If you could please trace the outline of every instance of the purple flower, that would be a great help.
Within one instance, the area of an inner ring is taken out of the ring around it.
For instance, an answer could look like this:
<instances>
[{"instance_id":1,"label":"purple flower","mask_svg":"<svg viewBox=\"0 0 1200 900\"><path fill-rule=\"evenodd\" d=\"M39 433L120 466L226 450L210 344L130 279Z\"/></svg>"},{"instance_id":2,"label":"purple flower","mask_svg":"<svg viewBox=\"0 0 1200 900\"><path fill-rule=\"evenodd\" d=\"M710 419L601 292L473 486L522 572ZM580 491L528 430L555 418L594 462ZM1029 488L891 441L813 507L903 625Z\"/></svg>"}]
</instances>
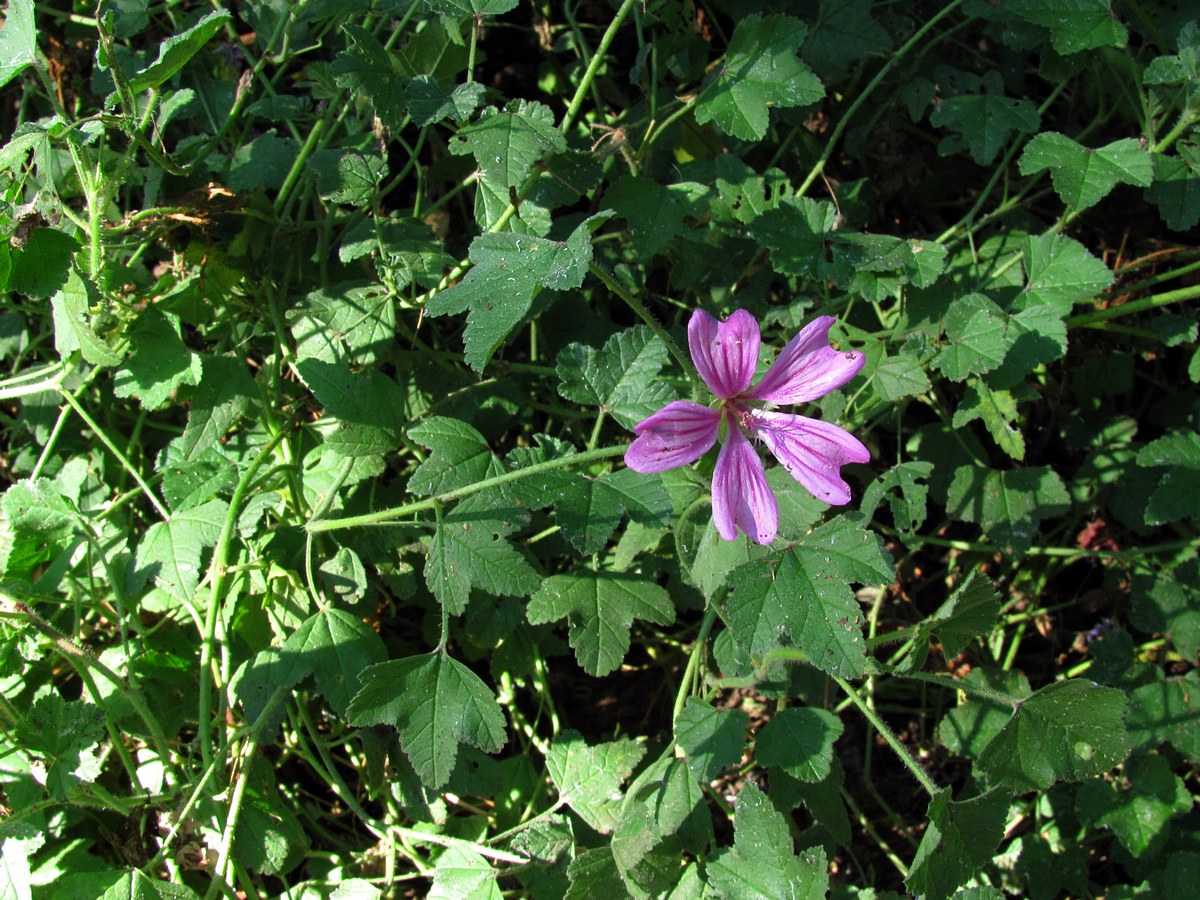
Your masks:
<instances>
[{"instance_id":1,"label":"purple flower","mask_svg":"<svg viewBox=\"0 0 1200 900\"><path fill-rule=\"evenodd\" d=\"M724 540L735 540L739 527L760 545L772 544L778 529L778 506L766 481L763 464L750 440L761 441L794 478L816 497L836 506L850 501L850 490L839 471L846 462L866 463L871 454L859 440L839 427L820 420L763 409L760 404L789 405L815 400L847 383L861 370L866 358L859 352L833 350L827 337L835 318L828 316L818 317L791 339L757 385L750 387L757 367L761 338L757 319L740 309L723 322L697 309L688 325L689 348L700 376L719 401L715 408L688 401L673 401L634 427L636 438L625 453L626 465L638 472L660 472L695 462L722 439L713 477L712 503L715 528Z\"/></svg>"}]
</instances>

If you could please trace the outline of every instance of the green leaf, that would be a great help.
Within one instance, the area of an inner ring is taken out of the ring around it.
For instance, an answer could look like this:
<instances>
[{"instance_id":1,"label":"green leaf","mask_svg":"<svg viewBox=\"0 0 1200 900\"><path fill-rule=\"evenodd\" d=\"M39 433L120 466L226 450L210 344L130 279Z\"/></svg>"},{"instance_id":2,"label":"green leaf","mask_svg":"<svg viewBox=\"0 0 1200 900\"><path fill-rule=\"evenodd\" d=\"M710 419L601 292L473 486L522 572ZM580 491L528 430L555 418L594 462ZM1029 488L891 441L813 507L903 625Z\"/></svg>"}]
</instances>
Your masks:
<instances>
[{"instance_id":1,"label":"green leaf","mask_svg":"<svg viewBox=\"0 0 1200 900\"><path fill-rule=\"evenodd\" d=\"M320 611L305 620L282 644L280 661L274 672L279 686L294 686L310 675L315 675L317 689L339 716L345 716L354 694L360 689L359 675L370 666L386 661L387 654L381 638L362 621L344 610L329 608Z\"/></svg>"},{"instance_id":2,"label":"green leaf","mask_svg":"<svg viewBox=\"0 0 1200 900\"><path fill-rule=\"evenodd\" d=\"M249 412L258 399L258 390L243 361L231 356L220 356L203 358L200 382L190 394L187 424L179 445L184 457L191 457L215 447L233 425Z\"/></svg>"},{"instance_id":3,"label":"green leaf","mask_svg":"<svg viewBox=\"0 0 1200 900\"><path fill-rule=\"evenodd\" d=\"M72 272L71 258L79 249L79 242L69 234L53 228L35 228L29 236L25 244L13 258L9 281L10 288L34 299L45 299L66 289L69 277L80 278Z\"/></svg>"},{"instance_id":4,"label":"green leaf","mask_svg":"<svg viewBox=\"0 0 1200 900\"><path fill-rule=\"evenodd\" d=\"M1124 692L1080 679L1072 679L1048 685L1019 703L1011 719L980 754L977 767L989 784L1005 786L1015 792L1044 790L1057 781L1077 781L1103 773L1124 760L1129 751L1129 742L1124 725L1126 698Z\"/></svg>"},{"instance_id":5,"label":"green leaf","mask_svg":"<svg viewBox=\"0 0 1200 900\"><path fill-rule=\"evenodd\" d=\"M448 118L465 123L484 100L486 89L482 84L473 81L447 89L441 82L429 75L419 75L404 87L415 125L424 126L434 124Z\"/></svg>"},{"instance_id":6,"label":"green leaf","mask_svg":"<svg viewBox=\"0 0 1200 900\"><path fill-rule=\"evenodd\" d=\"M795 854L790 830L784 817L752 782L747 781L737 797L734 820L735 838L733 847L714 854L708 864L708 884L721 897L744 900L824 897L829 887L824 851L818 847L809 849L799 856Z\"/></svg>"},{"instance_id":7,"label":"green leaf","mask_svg":"<svg viewBox=\"0 0 1200 900\"><path fill-rule=\"evenodd\" d=\"M995 303L982 294L972 293L956 299L947 312L943 323L947 342L932 361L932 365L953 381L962 381L970 375L990 372L1002 363L1011 345L1007 338L1007 315Z\"/></svg>"},{"instance_id":8,"label":"green leaf","mask_svg":"<svg viewBox=\"0 0 1200 900\"><path fill-rule=\"evenodd\" d=\"M297 355L301 358L316 358L328 363L337 363L346 360L362 365L374 365L394 346L396 319L394 296L378 284L338 284L311 292L289 311L287 318L297 346ZM372 249L376 246L376 234L372 232ZM424 229L425 237L429 235L428 229Z\"/></svg>"},{"instance_id":9,"label":"green leaf","mask_svg":"<svg viewBox=\"0 0 1200 900\"><path fill-rule=\"evenodd\" d=\"M54 323L55 343L59 353L65 358L77 349L86 361L98 366L115 366L121 362L121 356L109 346L107 342L96 333L90 309L93 305L100 306L98 292L91 283L83 278L72 267L63 286L51 299Z\"/></svg>"},{"instance_id":10,"label":"green leaf","mask_svg":"<svg viewBox=\"0 0 1200 900\"><path fill-rule=\"evenodd\" d=\"M976 760L990 742L1009 722L1018 703L1032 694L1027 679L1021 674L977 665L962 679L965 685L984 689L989 695L985 699L965 686L961 696L972 697L948 712L938 726L938 738L951 753Z\"/></svg>"},{"instance_id":11,"label":"green leaf","mask_svg":"<svg viewBox=\"0 0 1200 900\"><path fill-rule=\"evenodd\" d=\"M146 307L128 333L134 351L125 360L125 365L114 374L114 393L119 397L138 396L144 409L153 410L163 407L181 385L198 385L202 376L202 357L188 349L179 336L179 322L155 307Z\"/></svg>"},{"instance_id":12,"label":"green leaf","mask_svg":"<svg viewBox=\"0 0 1200 900\"><path fill-rule=\"evenodd\" d=\"M277 190L282 187L285 178L299 155L300 144L292 137L279 137L273 129L239 146L231 159L228 182L229 187L236 191L265 190Z\"/></svg>"},{"instance_id":13,"label":"green leaf","mask_svg":"<svg viewBox=\"0 0 1200 900\"><path fill-rule=\"evenodd\" d=\"M154 62L143 68L129 78L129 87L135 93L161 86L176 73L194 56L233 18L226 10L214 10L203 17L188 29L162 42L159 46L158 54Z\"/></svg>"},{"instance_id":14,"label":"green leaf","mask_svg":"<svg viewBox=\"0 0 1200 900\"><path fill-rule=\"evenodd\" d=\"M386 160L376 154L368 154L355 150L330 150L317 151L309 157L306 164L317 176L317 190L321 197L328 202L357 206L367 204L375 190L386 177L388 170Z\"/></svg>"},{"instance_id":15,"label":"green leaf","mask_svg":"<svg viewBox=\"0 0 1200 900\"><path fill-rule=\"evenodd\" d=\"M798 20L786 15L749 15L737 21L723 64L706 78L695 106L695 118L700 125L712 121L724 132L742 140L761 140L766 134L769 122L769 109L804 106L818 102L825 94L820 81L796 55L807 34L807 27Z\"/></svg>"},{"instance_id":16,"label":"green leaf","mask_svg":"<svg viewBox=\"0 0 1200 900\"><path fill-rule=\"evenodd\" d=\"M1027 21L1049 30L1051 43L1057 53L1066 55L1102 47L1124 47L1128 38L1125 29L1115 17L1108 0L1011 0L1006 10Z\"/></svg>"},{"instance_id":17,"label":"green leaf","mask_svg":"<svg viewBox=\"0 0 1200 900\"><path fill-rule=\"evenodd\" d=\"M228 505L224 500L214 499L199 506L175 512L167 522L156 522L149 527L138 545L135 557L137 576L141 579L152 577L157 585L174 598L184 603L190 603L200 580L200 558L203 550L215 545L229 511Z\"/></svg>"},{"instance_id":18,"label":"green leaf","mask_svg":"<svg viewBox=\"0 0 1200 900\"><path fill-rule=\"evenodd\" d=\"M433 872L433 882L427 897L431 900L502 900L504 895L497 882L495 873L485 857L465 846L455 845L446 849L439 857Z\"/></svg>"},{"instance_id":19,"label":"green leaf","mask_svg":"<svg viewBox=\"0 0 1200 900\"><path fill-rule=\"evenodd\" d=\"M674 723L674 734L677 745L684 752L684 758L693 777L701 784L710 784L724 770L737 764L745 753L746 729L749 723L749 715L741 709L718 709L696 697L688 697L682 710Z\"/></svg>"},{"instance_id":20,"label":"green leaf","mask_svg":"<svg viewBox=\"0 0 1200 900\"><path fill-rule=\"evenodd\" d=\"M244 865L267 875L284 875L293 870L303 859L309 844L308 836L291 803L284 800L276 783L273 766L264 758L257 758L252 763L241 814L233 839L243 847L241 858ZM208 816L214 815L216 809L214 804L211 812L206 810Z\"/></svg>"},{"instance_id":21,"label":"green leaf","mask_svg":"<svg viewBox=\"0 0 1200 900\"><path fill-rule=\"evenodd\" d=\"M895 527L905 534L913 534L926 520L929 488L924 481L928 479L934 467L932 462L914 461L900 463L885 472L864 491L860 508L864 518L871 519L882 500L887 496Z\"/></svg>"},{"instance_id":22,"label":"green leaf","mask_svg":"<svg viewBox=\"0 0 1200 900\"><path fill-rule=\"evenodd\" d=\"M651 581L615 572L589 572L582 570L576 574L553 575L545 579L530 601L527 612L529 623L537 625L567 618L569 641L579 663L588 674L595 676L607 674L619 667L630 645L630 630L635 619L643 619L663 626L674 621L675 611L669 592Z\"/></svg>"},{"instance_id":23,"label":"green leaf","mask_svg":"<svg viewBox=\"0 0 1200 900\"><path fill-rule=\"evenodd\" d=\"M1145 523L1151 527L1188 518L1200 518L1200 512L1195 501L1200 494L1200 435L1193 431L1168 434L1151 442L1140 449L1136 458L1137 465L1144 467L1166 467L1166 471L1160 475L1158 485L1150 497L1145 510Z\"/></svg>"},{"instance_id":24,"label":"green leaf","mask_svg":"<svg viewBox=\"0 0 1200 900\"><path fill-rule=\"evenodd\" d=\"M932 631L942 643L945 656L949 660L960 654L975 637L989 633L996 624L1000 611L999 597L991 581L978 571L971 571L943 605L927 621Z\"/></svg>"},{"instance_id":25,"label":"green leaf","mask_svg":"<svg viewBox=\"0 0 1200 900\"><path fill-rule=\"evenodd\" d=\"M948 510L955 519L980 523L985 536L999 547L1011 548L1012 552L1023 553L1031 546L1043 517L1052 517L1064 514L1070 507L1070 499L1060 477L1047 466L999 471L974 465L963 465L956 470L949 488Z\"/></svg>"},{"instance_id":26,"label":"green leaf","mask_svg":"<svg viewBox=\"0 0 1200 900\"><path fill-rule=\"evenodd\" d=\"M954 153L965 143L973 159L981 165L991 165L1013 134L1030 134L1036 132L1040 123L1040 117L1035 106L1030 101L1013 99L1003 95L1003 80L998 72L991 70L983 78L983 93L958 95L943 100L930 115L930 123L935 127L946 127L961 137L944 138L938 148L942 156Z\"/></svg>"},{"instance_id":27,"label":"green leaf","mask_svg":"<svg viewBox=\"0 0 1200 900\"><path fill-rule=\"evenodd\" d=\"M998 446L1013 460L1022 461L1025 455L1025 442L1023 432L1013 424L1018 418L1017 402L1011 392L1003 390L992 390L983 380L976 380L969 387L964 406L974 400L985 425ZM955 413L954 425L959 423L958 412Z\"/></svg>"},{"instance_id":28,"label":"green leaf","mask_svg":"<svg viewBox=\"0 0 1200 900\"><path fill-rule=\"evenodd\" d=\"M353 457L389 453L401 444L400 429L404 422L404 397L395 382L382 372L366 369L355 372L345 363L334 364L310 358L301 360L294 366L327 414L336 420L336 429L326 437L326 442L344 456Z\"/></svg>"},{"instance_id":29,"label":"green leaf","mask_svg":"<svg viewBox=\"0 0 1200 900\"><path fill-rule=\"evenodd\" d=\"M937 792L931 800L927 812L929 822L905 880L906 887L915 894L931 900L944 900L955 894L955 890L969 880L971 876L989 862L1004 834L1006 817L1011 797L1005 790L993 789L979 796L963 801L952 801L950 788L945 788Z\"/></svg>"},{"instance_id":30,"label":"green leaf","mask_svg":"<svg viewBox=\"0 0 1200 900\"><path fill-rule=\"evenodd\" d=\"M429 11L437 14L465 19L493 15L500 15L509 11L517 6L519 0L428 0L427 5Z\"/></svg>"},{"instance_id":31,"label":"green leaf","mask_svg":"<svg viewBox=\"0 0 1200 900\"><path fill-rule=\"evenodd\" d=\"M1045 132L1035 136L1024 148L1018 166L1022 175L1030 175L1050 168L1054 190L1070 209L1078 211L1094 205L1106 196L1119 182L1147 188L1153 179L1153 162L1150 152L1135 138L1124 138L1093 150L1084 147L1065 135L1053 132Z\"/></svg>"},{"instance_id":32,"label":"green leaf","mask_svg":"<svg viewBox=\"0 0 1200 900\"><path fill-rule=\"evenodd\" d=\"M1140 571L1135 574L1132 587L1133 608L1130 619L1136 627L1148 633L1160 633L1169 638L1184 659L1193 663L1200 658L1200 561L1194 558L1175 567L1162 570Z\"/></svg>"},{"instance_id":33,"label":"green leaf","mask_svg":"<svg viewBox=\"0 0 1200 900\"><path fill-rule=\"evenodd\" d=\"M27 751L46 758L45 785L52 798L66 800L70 792L78 790L82 782L91 783L96 777L94 747L104 736L105 712L98 706L82 701L68 701L53 693L38 698L19 723L17 734L20 744Z\"/></svg>"},{"instance_id":34,"label":"green leaf","mask_svg":"<svg viewBox=\"0 0 1200 900\"><path fill-rule=\"evenodd\" d=\"M1032 304L1045 304L1061 315L1066 315L1074 304L1094 296L1108 288L1114 281L1113 273L1103 261L1094 256L1079 241L1057 234L1046 234L1027 238L1022 245L1022 255L1027 280L1017 310L1029 309Z\"/></svg>"},{"instance_id":35,"label":"green leaf","mask_svg":"<svg viewBox=\"0 0 1200 900\"><path fill-rule=\"evenodd\" d=\"M372 33L358 24L347 22L338 26L348 40L347 47L335 55L331 68L335 83L351 96L368 98L382 124L392 129L399 129L404 126L407 104L404 89L403 67L383 46ZM421 32L438 32L445 42L445 33L439 24ZM434 37L431 33L426 39Z\"/></svg>"},{"instance_id":36,"label":"green leaf","mask_svg":"<svg viewBox=\"0 0 1200 900\"><path fill-rule=\"evenodd\" d=\"M803 46L803 58L822 76L844 77L854 63L869 57L886 55L893 49L893 41L888 31L871 16L873 6L870 0L821 0L817 20Z\"/></svg>"},{"instance_id":37,"label":"green leaf","mask_svg":"<svg viewBox=\"0 0 1200 900\"><path fill-rule=\"evenodd\" d=\"M816 277L825 273L827 246L839 223L839 215L833 202L791 197L783 199L777 207L765 211L750 224L749 235L770 249L772 266L778 274Z\"/></svg>"},{"instance_id":38,"label":"green leaf","mask_svg":"<svg viewBox=\"0 0 1200 900\"><path fill-rule=\"evenodd\" d=\"M482 371L499 346L524 319L540 289L571 290L581 287L592 256L591 234L610 214L600 213L580 224L565 242L560 243L542 238L505 233L482 234L472 242L469 254L473 267L461 282L434 296L425 307L430 317L469 312L465 335L466 361L475 371Z\"/></svg>"},{"instance_id":39,"label":"green leaf","mask_svg":"<svg viewBox=\"0 0 1200 900\"><path fill-rule=\"evenodd\" d=\"M887 357L879 362L873 370L873 378L872 383L878 396L887 403L923 393L930 389L930 382L922 368L920 360L916 355L902 351L898 355Z\"/></svg>"},{"instance_id":40,"label":"green leaf","mask_svg":"<svg viewBox=\"0 0 1200 900\"><path fill-rule=\"evenodd\" d=\"M412 472L407 489L418 496L431 496L468 486L501 473L502 469L483 436L472 426L459 420L438 416L431 416L408 429L408 437L430 450L429 456Z\"/></svg>"},{"instance_id":41,"label":"green leaf","mask_svg":"<svg viewBox=\"0 0 1200 900\"><path fill-rule=\"evenodd\" d=\"M0 29L0 88L7 84L28 66L35 62L37 49L34 4L33 0L10 0L3 25Z\"/></svg>"},{"instance_id":42,"label":"green leaf","mask_svg":"<svg viewBox=\"0 0 1200 900\"><path fill-rule=\"evenodd\" d=\"M456 760L460 743L467 743L486 752L498 752L505 742L505 722L503 713L493 694L479 677L461 663L436 651L431 654L404 658L371 666L362 673L363 688L352 698L346 720L355 725L394 724L398 731L402 748L426 787L435 791L448 781Z\"/></svg>"},{"instance_id":43,"label":"green leaf","mask_svg":"<svg viewBox=\"0 0 1200 900\"><path fill-rule=\"evenodd\" d=\"M526 513L522 508L498 505L486 491L458 503L453 510L443 515L441 524L429 541L425 572L426 584L451 615L460 615L467 607L472 586L489 594L505 596L528 596L543 582L527 560L504 538L525 521Z\"/></svg>"},{"instance_id":44,"label":"green leaf","mask_svg":"<svg viewBox=\"0 0 1200 900\"><path fill-rule=\"evenodd\" d=\"M1180 157L1154 154L1154 181L1146 193L1147 198L1156 205L1164 222L1174 231L1187 231L1195 227L1200 219L1200 154L1185 146L1180 148Z\"/></svg>"},{"instance_id":45,"label":"green leaf","mask_svg":"<svg viewBox=\"0 0 1200 900\"><path fill-rule=\"evenodd\" d=\"M1156 749L1160 744L1168 742L1191 762L1200 762L1200 671L1194 669L1182 678L1169 678L1139 686L1130 693L1130 710L1127 723L1134 750L1145 749Z\"/></svg>"},{"instance_id":46,"label":"green leaf","mask_svg":"<svg viewBox=\"0 0 1200 900\"><path fill-rule=\"evenodd\" d=\"M38 567L55 558L73 540L76 528L80 523L80 515L71 501L64 495L60 486L49 478L24 479L9 486L2 497L3 517L3 530L0 534L0 568L8 576L23 577L32 574Z\"/></svg>"},{"instance_id":47,"label":"green leaf","mask_svg":"<svg viewBox=\"0 0 1200 900\"><path fill-rule=\"evenodd\" d=\"M788 641L804 652L814 667L844 678L860 677L865 670L866 656L861 634L862 613L849 584L856 583L870 584L887 582L894 577L891 562L878 536L862 528L851 516L842 515L811 532L805 540L735 569L730 576L731 591L721 613L739 646L756 658Z\"/></svg>"},{"instance_id":48,"label":"green leaf","mask_svg":"<svg viewBox=\"0 0 1200 900\"><path fill-rule=\"evenodd\" d=\"M709 189L705 185L689 182L663 185L651 179L633 175L625 175L613 183L604 193L604 206L628 221L629 248L634 259L641 261L649 260L667 247L685 231L685 218L697 216L702 208L702 199Z\"/></svg>"},{"instance_id":49,"label":"green leaf","mask_svg":"<svg viewBox=\"0 0 1200 900\"><path fill-rule=\"evenodd\" d=\"M630 428L659 409L676 394L658 376L668 357L666 348L647 326L639 326L611 335L601 350L576 343L568 344L559 352L556 361L560 395L572 402L596 406L609 413L624 427Z\"/></svg>"},{"instance_id":50,"label":"green leaf","mask_svg":"<svg viewBox=\"0 0 1200 900\"><path fill-rule=\"evenodd\" d=\"M603 845L596 848L580 848L569 864L567 872L571 882L570 887L564 896L564 900L591 900L595 897L624 897L629 890L616 865L611 846Z\"/></svg>"},{"instance_id":51,"label":"green leaf","mask_svg":"<svg viewBox=\"0 0 1200 900\"><path fill-rule=\"evenodd\" d=\"M645 753L644 745L627 738L590 746L578 732L566 729L553 739L546 761L547 771L558 791L560 804L566 804L588 824L602 834L611 833L619 821L623 798L619 787L631 775Z\"/></svg>"},{"instance_id":52,"label":"green leaf","mask_svg":"<svg viewBox=\"0 0 1200 900\"><path fill-rule=\"evenodd\" d=\"M844 727L840 718L827 710L808 707L790 707L774 714L758 732L755 747L755 758L763 766L779 768L803 782L820 782L830 774L833 760L833 745L841 735Z\"/></svg>"},{"instance_id":53,"label":"green leaf","mask_svg":"<svg viewBox=\"0 0 1200 900\"><path fill-rule=\"evenodd\" d=\"M1084 783L1080 787L1076 801L1085 825L1110 828L1127 850L1136 857L1144 856L1156 842L1165 837L1170 830L1170 820L1191 810L1194 798L1180 777L1174 774L1168 761L1158 755L1140 756L1135 755L1126 764L1124 773L1126 783L1120 786L1097 780Z\"/></svg>"},{"instance_id":54,"label":"green leaf","mask_svg":"<svg viewBox=\"0 0 1200 900\"><path fill-rule=\"evenodd\" d=\"M485 109L478 122L459 130L449 143L450 153L457 155L473 155L485 181L489 184L504 189L520 187L529 176L538 161L551 154L564 152L567 148L565 137L555 126L553 111L537 101L514 100L502 111L492 108Z\"/></svg>"}]
</instances>

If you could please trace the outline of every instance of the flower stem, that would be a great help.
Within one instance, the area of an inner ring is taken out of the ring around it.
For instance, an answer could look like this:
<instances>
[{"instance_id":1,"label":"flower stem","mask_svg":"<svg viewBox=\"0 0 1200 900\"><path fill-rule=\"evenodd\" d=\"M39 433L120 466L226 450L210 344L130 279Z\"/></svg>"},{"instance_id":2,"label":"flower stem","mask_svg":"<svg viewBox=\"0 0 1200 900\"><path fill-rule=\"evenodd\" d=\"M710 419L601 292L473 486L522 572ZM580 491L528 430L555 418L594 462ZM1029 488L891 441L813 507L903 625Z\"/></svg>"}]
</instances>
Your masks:
<instances>
[{"instance_id":1,"label":"flower stem","mask_svg":"<svg viewBox=\"0 0 1200 900\"><path fill-rule=\"evenodd\" d=\"M372 513L335 519L310 519L305 528L311 533L382 524L426 510L436 509L439 505L461 499L491 488L543 472L623 455L626 449L623 444L565 456L504 473L442 494Z\"/></svg>"},{"instance_id":2,"label":"flower stem","mask_svg":"<svg viewBox=\"0 0 1200 900\"><path fill-rule=\"evenodd\" d=\"M899 740L895 734L849 683L838 676L830 676L893 749L901 760L931 797L936 795L940 790L930 777L920 766Z\"/></svg>"},{"instance_id":3,"label":"flower stem","mask_svg":"<svg viewBox=\"0 0 1200 900\"><path fill-rule=\"evenodd\" d=\"M589 270L634 311L644 323L654 331L692 382L694 396L704 396L705 389L694 366L665 328L656 320L643 303L630 292L612 275L593 261L589 266Z\"/></svg>"}]
</instances>

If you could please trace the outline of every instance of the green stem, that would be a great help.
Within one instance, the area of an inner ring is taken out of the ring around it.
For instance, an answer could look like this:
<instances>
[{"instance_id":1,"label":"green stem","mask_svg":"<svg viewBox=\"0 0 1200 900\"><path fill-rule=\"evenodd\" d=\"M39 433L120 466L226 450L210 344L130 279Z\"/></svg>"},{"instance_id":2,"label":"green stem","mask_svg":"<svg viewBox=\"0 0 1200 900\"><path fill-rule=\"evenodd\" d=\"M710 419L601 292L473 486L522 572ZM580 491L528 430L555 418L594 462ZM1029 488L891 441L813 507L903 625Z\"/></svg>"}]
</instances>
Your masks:
<instances>
[{"instance_id":1,"label":"green stem","mask_svg":"<svg viewBox=\"0 0 1200 900\"><path fill-rule=\"evenodd\" d=\"M280 430L264 447L243 473L232 496L223 527L214 550L210 570L211 576L210 593L202 638L199 669L200 677L198 712L199 738L203 762L206 767L212 764L212 700L213 678L211 669L216 641L216 626L227 587L228 559L238 518L247 494L260 467L273 457L273 450L288 432Z\"/></svg>"},{"instance_id":2,"label":"green stem","mask_svg":"<svg viewBox=\"0 0 1200 900\"><path fill-rule=\"evenodd\" d=\"M131 462L111 440L71 393L60 386L59 390L60 394L91 430L94 434L117 459L139 487L164 521L170 519L170 513L154 493Z\"/></svg>"},{"instance_id":3,"label":"green stem","mask_svg":"<svg viewBox=\"0 0 1200 900\"><path fill-rule=\"evenodd\" d=\"M830 675L864 716L887 742L925 790L931 797L936 795L940 789L914 759L892 731L849 683L838 676Z\"/></svg>"},{"instance_id":4,"label":"green stem","mask_svg":"<svg viewBox=\"0 0 1200 900\"><path fill-rule=\"evenodd\" d=\"M589 271L598 278L642 319L657 335L691 381L694 396L703 397L707 392L695 367L666 329L655 318L644 305L613 276L593 261L589 266Z\"/></svg>"},{"instance_id":5,"label":"green stem","mask_svg":"<svg viewBox=\"0 0 1200 900\"><path fill-rule=\"evenodd\" d=\"M978 684L933 673L917 672L896 675L899 677L929 683L951 690L962 691L967 694L1000 705L1015 709L1020 704L1018 699Z\"/></svg>"},{"instance_id":6,"label":"green stem","mask_svg":"<svg viewBox=\"0 0 1200 900\"><path fill-rule=\"evenodd\" d=\"M708 637L718 615L715 606L710 603L706 609L699 631L693 645L675 702L672 717L673 722L679 718L687 699L693 692L693 688L697 680L697 672L701 661L706 651Z\"/></svg>"},{"instance_id":7,"label":"green stem","mask_svg":"<svg viewBox=\"0 0 1200 900\"><path fill-rule=\"evenodd\" d=\"M939 22L962 4L966 0L953 0L939 12L930 18L902 47L897 50L857 97L840 119L826 143L822 154L797 191L797 196L803 196L821 174L836 148L841 135L858 110L872 94L892 68L916 46L924 41L927 34Z\"/></svg>"},{"instance_id":8,"label":"green stem","mask_svg":"<svg viewBox=\"0 0 1200 900\"><path fill-rule=\"evenodd\" d=\"M1127 315L1131 315L1174 303L1187 301L1200 297L1200 286L1195 285L1137 299L1119 305L1075 315L1068 319L1066 324L1068 328L1084 326Z\"/></svg>"},{"instance_id":9,"label":"green stem","mask_svg":"<svg viewBox=\"0 0 1200 900\"><path fill-rule=\"evenodd\" d=\"M558 458L515 470L428 498L372 513L349 517L311 521L306 526L307 530L314 533L349 528L378 525L398 519L476 494L482 491L544 472L593 462L622 455L627 449L625 445L618 445Z\"/></svg>"},{"instance_id":10,"label":"green stem","mask_svg":"<svg viewBox=\"0 0 1200 900\"><path fill-rule=\"evenodd\" d=\"M626 17L634 7L637 0L624 0L608 26L579 84L560 125L560 131L566 135L579 111L597 73L602 64L618 30Z\"/></svg>"}]
</instances>

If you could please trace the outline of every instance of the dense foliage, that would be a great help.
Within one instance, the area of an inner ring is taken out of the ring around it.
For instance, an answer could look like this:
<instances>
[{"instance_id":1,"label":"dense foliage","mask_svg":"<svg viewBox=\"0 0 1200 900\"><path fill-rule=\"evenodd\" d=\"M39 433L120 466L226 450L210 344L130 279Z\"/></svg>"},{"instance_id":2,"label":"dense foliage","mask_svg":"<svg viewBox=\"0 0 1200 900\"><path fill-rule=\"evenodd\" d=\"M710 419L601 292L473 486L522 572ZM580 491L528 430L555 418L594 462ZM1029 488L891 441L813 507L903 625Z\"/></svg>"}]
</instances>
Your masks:
<instances>
[{"instance_id":1,"label":"dense foliage","mask_svg":"<svg viewBox=\"0 0 1200 900\"><path fill-rule=\"evenodd\" d=\"M586 897L1187 896L1200 869L1196 790L1200 635L1200 347L1200 20L1191 4L1156 0L648 0L241 0L10 1L0 36L0 305L0 897ZM741 308L763 324L760 375L786 341L819 316L833 316L832 346L867 358L849 383L796 410L855 434L872 458L844 467L852 500L831 508L769 461L779 534L724 541L712 523L713 454L662 473L624 465L635 425L674 400L712 401L687 353L686 325L696 309L724 319Z\"/></svg>"}]
</instances>

